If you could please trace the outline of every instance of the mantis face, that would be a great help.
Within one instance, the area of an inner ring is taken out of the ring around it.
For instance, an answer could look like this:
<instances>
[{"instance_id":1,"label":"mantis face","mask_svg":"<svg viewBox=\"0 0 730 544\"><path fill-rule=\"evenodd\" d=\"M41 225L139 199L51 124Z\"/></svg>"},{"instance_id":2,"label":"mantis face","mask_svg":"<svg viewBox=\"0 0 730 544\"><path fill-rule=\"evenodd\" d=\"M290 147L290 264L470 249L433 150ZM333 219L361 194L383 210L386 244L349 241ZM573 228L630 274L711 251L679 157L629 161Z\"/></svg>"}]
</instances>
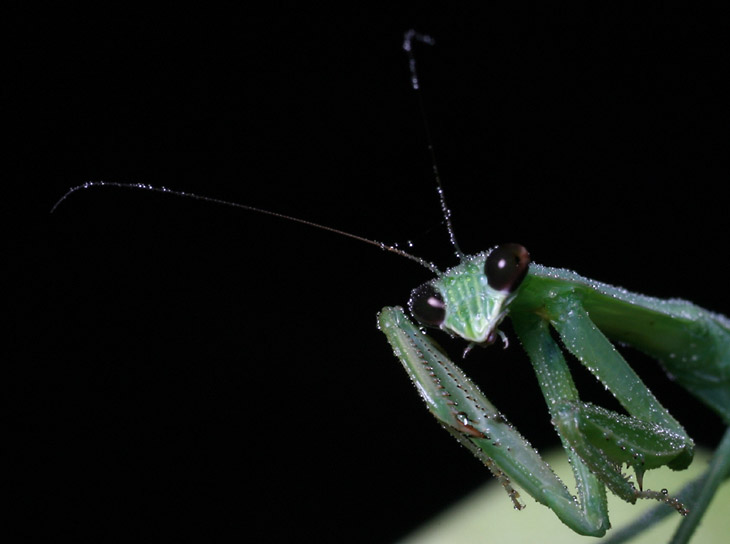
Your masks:
<instances>
[{"instance_id":1,"label":"mantis face","mask_svg":"<svg viewBox=\"0 0 730 544\"><path fill-rule=\"evenodd\" d=\"M498 333L497 327L506 315L508 307L527 272L530 260L527 250L519 244L508 243L498 246L487 252L463 259L461 264L448 270L433 280L413 290L409 302L409 308L413 316L423 325L439 328L475 344L487 345L494 342Z\"/></svg>"}]
</instances>

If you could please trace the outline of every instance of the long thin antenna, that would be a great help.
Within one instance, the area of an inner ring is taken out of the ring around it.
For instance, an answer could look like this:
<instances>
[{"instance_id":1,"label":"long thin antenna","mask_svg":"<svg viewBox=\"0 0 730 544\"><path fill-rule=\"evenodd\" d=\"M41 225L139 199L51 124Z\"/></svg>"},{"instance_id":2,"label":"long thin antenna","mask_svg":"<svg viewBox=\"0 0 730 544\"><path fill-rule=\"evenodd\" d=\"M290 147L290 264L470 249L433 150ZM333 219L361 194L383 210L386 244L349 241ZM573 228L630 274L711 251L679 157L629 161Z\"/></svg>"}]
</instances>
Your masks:
<instances>
[{"instance_id":1,"label":"long thin antenna","mask_svg":"<svg viewBox=\"0 0 730 544\"><path fill-rule=\"evenodd\" d=\"M224 200L146 184L124 183L116 182L92 181L70 188L52 207L49 213L54 213L59 206L69 197L77 191L94 187L113 187L125 189L144 190L168 194L241 209L275 217L327 231L372 245L384 250L404 257L417 263L438 275L441 270L433 263L413 255L393 246L310 221L263 209Z\"/></svg>"},{"instance_id":2,"label":"long thin antenna","mask_svg":"<svg viewBox=\"0 0 730 544\"><path fill-rule=\"evenodd\" d=\"M434 45L435 41L430 36L419 33L412 29L404 33L403 48L408 56L411 79L411 86L416 93L423 123L426 135L428 151L431 159L433 173L437 186L437 190L441 208L444 218L450 241L455 251L457 257L461 260L464 256L456 240L453 227L451 220L451 211L446 203L443 187L439 175L433 143L427 118L421 90L416 68L416 63L412 48L413 41L417 41L429 45Z\"/></svg>"}]
</instances>

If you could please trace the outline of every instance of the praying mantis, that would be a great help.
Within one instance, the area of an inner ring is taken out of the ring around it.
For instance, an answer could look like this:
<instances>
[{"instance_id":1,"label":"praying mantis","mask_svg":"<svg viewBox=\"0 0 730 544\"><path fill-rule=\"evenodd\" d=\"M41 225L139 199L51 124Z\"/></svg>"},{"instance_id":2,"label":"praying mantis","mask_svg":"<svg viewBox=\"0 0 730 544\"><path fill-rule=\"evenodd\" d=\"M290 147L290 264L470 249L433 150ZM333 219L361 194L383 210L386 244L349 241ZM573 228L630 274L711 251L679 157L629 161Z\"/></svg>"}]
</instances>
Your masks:
<instances>
[{"instance_id":1,"label":"praying mantis","mask_svg":"<svg viewBox=\"0 0 730 544\"><path fill-rule=\"evenodd\" d=\"M577 533L601 537L610 527L604 488L631 503L639 499L656 499L674 508L692 523L675 542L685 542L718 486L726 478L730 461L730 431L726 434L704 479L696 483L684 503L666 492L642 488L643 472L663 465L683 470L691 463L694 444L683 428L658 401L613 346L609 339L633 346L659 360L675 380L730 423L730 319L681 300L659 300L584 278L573 272L531 263L527 250L519 244L503 244L471 257L456 250L462 264L442 272L433 264L393 247L312 223L239 204L234 206L334 231L415 260L437 274L436 278L412 291L408 309L421 325L415 325L400 307L386 307L379 313L378 324L431 412L445 429L482 461L501 482L517 509L523 508L513 483L553 510L560 520ZM573 496L537 453L479 389L421 328L434 327L468 341L467 350L500 342L500 325L509 318L534 368L554 425L571 462L576 481L577 497ZM550 328L555 330L565 348L585 365L621 403L629 417L581 401L558 343L551 336ZM189 194L150 186L99 182L73 188L67 195L82 188L106 185L156 191L184 196ZM625 464L634 471L637 483L632 483L620 468ZM445 219L451 232L448 212Z\"/></svg>"},{"instance_id":2,"label":"praying mantis","mask_svg":"<svg viewBox=\"0 0 730 544\"><path fill-rule=\"evenodd\" d=\"M730 421L730 320L682 301L661 301L591 281L565 270L531 265L525 248L516 244L506 244L476 256L462 256L462 264L438 275L436 279L414 290L409 303L411 312L422 324L442 329L476 344L493 344L498 326L508 315L535 369L555 427L570 458L579 496L574 498L529 445L467 377L420 329L411 323L400 308L386 308L380 313L379 324L429 409L443 427L487 465L504 486L518 510L522 507L510 482L516 482L539 502L549 506L564 523L580 534L603 536L609 527L604 486L629 503L645 497L663 501L687 516L685 505L661 492L642 489L644 471L665 465L677 470L687 467L692 457L693 441L647 389L602 332L657 357L676 380L721 415L725 421ZM549 327L557 331L566 349L578 358L617 398L631 418L581 402L558 344L550 335ZM729 470L730 433L726 433L700 492L705 498L693 497L697 505L711 497ZM638 490L621 471L622 463L635 469ZM697 506L690 523L701 516L703 506ZM691 535L691 529L680 528L681 534Z\"/></svg>"},{"instance_id":3,"label":"praying mantis","mask_svg":"<svg viewBox=\"0 0 730 544\"><path fill-rule=\"evenodd\" d=\"M666 304L585 279L573 273L524 262L524 258L516 258L519 280L514 279L501 289L493 289L482 265L506 251L506 261L525 254L518 246L498 246L489 252L471 258L461 254L462 267L438 273L436 282L427 284L438 293L443 289L462 290L456 286L463 282L467 291L486 282L487 289L479 296L494 304L477 319L486 323L479 328L480 334L467 336L468 342L479 343L497 341L500 322L512 321L518 336L536 367L554 421L579 474L579 502L575 501L551 475L549 469L533 456L532 450L511 428L506 417L491 407L459 370L449 370L456 378L456 390L447 390L452 397L468 388L470 393L457 406L434 394L443 392L431 375L442 364L451 369L438 348L398 308L387 308L379 315L379 323L425 398L432 400L431 411L469 449L490 466L509 491L508 478L519 485L531 486L530 471L541 475L532 487L570 527L589 535L605 532L609 520L601 501L602 487L607 486L628 498L657 498L671 502L661 491L653 495L626 482L615 465L629 461L637 472L637 484L643 469L639 457L646 464L666 463L678 467L688 463L693 443L672 416L655 403L647 389L637 386L641 399L632 405L635 390L622 395L631 408L632 418L620 417L580 403L560 360L560 352L547 329L554 327L565 343L569 344L571 331L575 336L570 345L579 359L593 360L576 352L594 344L586 339L586 335L607 346L587 321L599 314L598 325L629 324L634 318L632 310L639 313L631 330L652 330L645 315L652 315L669 323L664 337L647 334L652 338L665 340L685 331L690 335L694 325L712 330L697 349L726 347L727 319L684 303ZM623 369L621 374L601 378L611 391L637 382L611 349L600 349L598 360L590 364L602 375L610 372L615 361ZM723 410L722 383L727 389L727 372L720 359L708 363L710 380L720 382L716 394L695 393L701 400L706 401L727 421L727 412ZM610 444L617 446L605 455L595 452L595 430L586 431L580 426L590 419L601 420L604 428L613 435ZM618 440L646 439L626 460ZM666 356L671 364L677 360L677 351L662 353L659 347L648 345L660 358ZM619 342L631 343L626 331L611 331ZM688 351L684 357L703 359L705 352ZM414 295L411 306L418 316L421 298ZM717 463L728 457L726 449L718 448ZM458 334L453 325L436 325L452 334ZM426 308L434 306L429 300L438 296L426 291ZM511 459L518 459L526 455L526 461L508 466ZM444 300L445 322L451 323L449 311ZM548 379L547 372L562 375L560 380ZM686 380L689 389L695 385L690 375ZM570 427L571 421L578 421L578 431ZM426 315L426 325L438 323ZM439 282L449 280L454 284L444 287ZM667 438L664 442L652 440L657 436ZM690 515L697 510L689 503ZM603 470L597 477L591 473Z\"/></svg>"},{"instance_id":4,"label":"praying mantis","mask_svg":"<svg viewBox=\"0 0 730 544\"><path fill-rule=\"evenodd\" d=\"M503 244L475 256L465 256L456 242L437 171L436 176L445 223L460 264L444 272L425 262L438 276L412 291L408 310L422 326L437 328L470 343L465 352L475 345L491 345L501 335L498 326L509 316L517 335L533 365L553 423L571 463L579 495L573 496L531 447L473 383L420 328L414 325L400 307L386 308L379 314L379 325L431 413L438 422L490 469L503 485L517 509L522 509L513 481L550 509L568 526L579 534L602 537L610 527L605 498L605 488L631 504L641 498L661 500L687 517L672 542L687 542L712 497L730 469L730 430L727 431L704 480L698 484L691 511L666 491L643 490L644 471L665 465L677 471L686 468L692 460L694 444L681 425L667 412L610 342L627 344L657 359L671 377L730 423L730 319L681 300L661 300L636 294L579 276L574 272L532 264L527 249L517 243ZM569 351L615 396L629 417L581 401L562 352ZM635 471L636 485L620 470L623 464ZM410 57L414 90L419 88L412 55ZM409 53L414 33L406 34L405 49ZM551 328L560 338L563 349L551 335Z\"/></svg>"}]
</instances>

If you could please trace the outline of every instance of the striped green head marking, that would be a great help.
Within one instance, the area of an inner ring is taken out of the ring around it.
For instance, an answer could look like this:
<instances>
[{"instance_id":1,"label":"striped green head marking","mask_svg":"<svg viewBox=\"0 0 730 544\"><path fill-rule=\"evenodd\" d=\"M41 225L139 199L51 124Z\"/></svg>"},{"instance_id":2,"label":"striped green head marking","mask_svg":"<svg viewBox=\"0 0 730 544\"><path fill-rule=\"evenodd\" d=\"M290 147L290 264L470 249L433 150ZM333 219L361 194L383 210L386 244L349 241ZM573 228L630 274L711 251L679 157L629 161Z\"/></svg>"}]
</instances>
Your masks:
<instances>
[{"instance_id":1,"label":"striped green head marking","mask_svg":"<svg viewBox=\"0 0 730 544\"><path fill-rule=\"evenodd\" d=\"M518 244L503 244L483 253L463 258L461 264L446 271L433 280L415 289L409 301L409 308L414 317L424 325L438 328L476 344L492 344L498 335L497 327L506 315L507 309L528 269L529 255L524 247Z\"/></svg>"}]
</instances>

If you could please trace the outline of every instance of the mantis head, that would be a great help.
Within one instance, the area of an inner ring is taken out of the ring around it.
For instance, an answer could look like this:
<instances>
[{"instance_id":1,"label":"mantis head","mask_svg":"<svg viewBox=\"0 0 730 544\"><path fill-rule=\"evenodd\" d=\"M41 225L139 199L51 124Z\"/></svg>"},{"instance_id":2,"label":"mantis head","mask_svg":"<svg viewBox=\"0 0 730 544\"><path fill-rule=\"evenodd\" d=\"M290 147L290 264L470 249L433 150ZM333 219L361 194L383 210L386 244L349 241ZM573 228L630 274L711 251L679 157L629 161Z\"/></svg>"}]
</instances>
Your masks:
<instances>
[{"instance_id":1,"label":"mantis head","mask_svg":"<svg viewBox=\"0 0 730 544\"><path fill-rule=\"evenodd\" d=\"M461 264L448 270L433 280L414 289L409 300L409 309L414 318L425 326L436 327L473 343L487 345L493 343L498 333L497 327L506 315L509 306L527 273L530 260L529 253L522 245L509 243L497 246L487 252L464 258Z\"/></svg>"}]
</instances>

